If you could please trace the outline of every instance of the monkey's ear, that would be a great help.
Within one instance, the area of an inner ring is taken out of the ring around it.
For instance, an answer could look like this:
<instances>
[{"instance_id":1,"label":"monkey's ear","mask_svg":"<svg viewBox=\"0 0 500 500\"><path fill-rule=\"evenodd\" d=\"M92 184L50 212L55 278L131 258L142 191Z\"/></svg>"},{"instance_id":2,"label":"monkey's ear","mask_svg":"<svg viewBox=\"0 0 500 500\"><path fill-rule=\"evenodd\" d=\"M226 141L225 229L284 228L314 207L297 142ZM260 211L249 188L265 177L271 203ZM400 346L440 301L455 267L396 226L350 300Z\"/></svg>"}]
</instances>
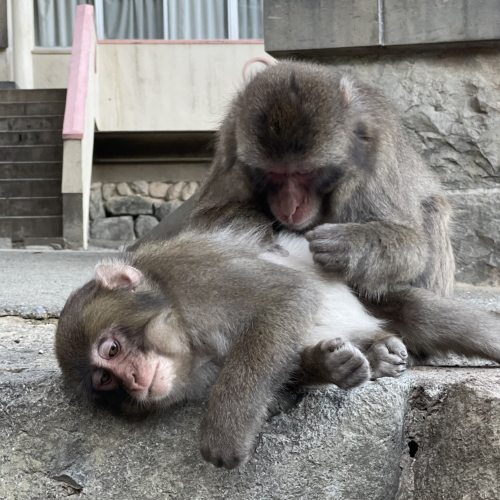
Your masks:
<instances>
[{"instance_id":1,"label":"monkey's ear","mask_svg":"<svg viewBox=\"0 0 500 500\"><path fill-rule=\"evenodd\" d=\"M343 75L340 81L340 89L343 96L346 104L349 105L352 103L356 96L355 88L354 87L354 83L350 75L345 74L347 75Z\"/></svg>"},{"instance_id":2,"label":"monkey's ear","mask_svg":"<svg viewBox=\"0 0 500 500\"><path fill-rule=\"evenodd\" d=\"M112 290L120 289L123 290L135 290L145 279L141 271L133 267L122 264L99 264L95 270L95 279L98 284L105 288Z\"/></svg>"}]
</instances>

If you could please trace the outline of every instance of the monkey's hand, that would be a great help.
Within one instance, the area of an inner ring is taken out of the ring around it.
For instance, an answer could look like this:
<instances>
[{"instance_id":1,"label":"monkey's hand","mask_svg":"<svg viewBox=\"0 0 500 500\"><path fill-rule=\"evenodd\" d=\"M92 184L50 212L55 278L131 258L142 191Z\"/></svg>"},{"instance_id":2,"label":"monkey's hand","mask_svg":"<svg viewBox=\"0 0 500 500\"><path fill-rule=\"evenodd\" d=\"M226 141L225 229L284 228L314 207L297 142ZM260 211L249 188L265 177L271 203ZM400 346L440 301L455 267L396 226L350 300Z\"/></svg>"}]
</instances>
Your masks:
<instances>
[{"instance_id":1,"label":"monkey's hand","mask_svg":"<svg viewBox=\"0 0 500 500\"><path fill-rule=\"evenodd\" d=\"M347 224L324 224L305 234L306 238L310 243L310 251L312 252L314 261L327 270L344 278L349 264L349 256L351 252L351 245L347 228Z\"/></svg>"},{"instance_id":2,"label":"monkey's hand","mask_svg":"<svg viewBox=\"0 0 500 500\"><path fill-rule=\"evenodd\" d=\"M368 359L372 370L371 378L375 379L386 376L389 377L397 377L405 371L408 358L408 354L404 343L397 337L390 335L375 341L366 353Z\"/></svg>"},{"instance_id":3,"label":"monkey's hand","mask_svg":"<svg viewBox=\"0 0 500 500\"><path fill-rule=\"evenodd\" d=\"M252 410L246 412L239 408L228 408L227 401L219 400L213 393L210 399L208 412L202 421L201 432L201 454L205 460L212 463L215 467L235 468L247 461L250 456L259 427L258 419L251 419Z\"/></svg>"},{"instance_id":4,"label":"monkey's hand","mask_svg":"<svg viewBox=\"0 0 500 500\"><path fill-rule=\"evenodd\" d=\"M350 389L359 386L370 379L370 366L368 361L364 354L352 344L344 341L340 338L321 341L317 344L313 346L305 348L301 356L301 372L298 374L299 382L305 384L334 384L343 389Z\"/></svg>"},{"instance_id":5,"label":"monkey's hand","mask_svg":"<svg viewBox=\"0 0 500 500\"><path fill-rule=\"evenodd\" d=\"M319 226L306 234L314 260L324 269L337 275L348 284L367 296L378 295L398 285L410 283L424 271L428 258L428 249L424 237L414 229L391 222L374 221L365 223L327 224Z\"/></svg>"}]
</instances>

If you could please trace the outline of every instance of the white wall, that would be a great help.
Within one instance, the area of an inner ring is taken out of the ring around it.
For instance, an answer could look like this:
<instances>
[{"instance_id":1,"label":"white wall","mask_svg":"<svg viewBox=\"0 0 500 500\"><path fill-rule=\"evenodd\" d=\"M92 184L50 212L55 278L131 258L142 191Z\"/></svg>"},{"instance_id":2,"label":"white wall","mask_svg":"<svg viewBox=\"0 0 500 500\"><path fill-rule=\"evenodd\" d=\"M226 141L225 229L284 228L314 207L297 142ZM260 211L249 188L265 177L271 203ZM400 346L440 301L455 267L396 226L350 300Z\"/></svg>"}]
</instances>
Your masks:
<instances>
[{"instance_id":1,"label":"white wall","mask_svg":"<svg viewBox=\"0 0 500 500\"><path fill-rule=\"evenodd\" d=\"M98 45L99 110L97 125L100 131L189 131L217 129L227 103L243 81L242 70L244 65L251 57L264 56L271 59L265 52L263 44L247 43L209 43L205 44L139 43L106 43Z\"/></svg>"},{"instance_id":2,"label":"white wall","mask_svg":"<svg viewBox=\"0 0 500 500\"><path fill-rule=\"evenodd\" d=\"M70 63L71 59L71 49L34 49L32 54L33 62L34 88L67 88L68 84Z\"/></svg>"}]
</instances>

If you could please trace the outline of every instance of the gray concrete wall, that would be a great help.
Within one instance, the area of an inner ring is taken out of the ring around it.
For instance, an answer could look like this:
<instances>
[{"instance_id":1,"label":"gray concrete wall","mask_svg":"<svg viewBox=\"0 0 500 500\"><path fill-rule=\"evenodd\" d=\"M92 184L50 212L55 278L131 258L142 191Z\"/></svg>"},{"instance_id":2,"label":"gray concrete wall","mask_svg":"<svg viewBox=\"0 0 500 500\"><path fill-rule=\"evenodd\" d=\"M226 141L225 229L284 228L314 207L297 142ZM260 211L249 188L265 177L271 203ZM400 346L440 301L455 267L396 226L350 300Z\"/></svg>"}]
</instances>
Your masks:
<instances>
[{"instance_id":1,"label":"gray concrete wall","mask_svg":"<svg viewBox=\"0 0 500 500\"><path fill-rule=\"evenodd\" d=\"M404 47L408 45L417 45L421 47L431 47L436 44L443 45L469 44L482 45L498 44L500 40L500 12L498 0L288 0L266 0L264 14L265 49L274 55L281 55L312 51L319 53L326 50L344 51L352 48L374 51L388 47Z\"/></svg>"}]
</instances>

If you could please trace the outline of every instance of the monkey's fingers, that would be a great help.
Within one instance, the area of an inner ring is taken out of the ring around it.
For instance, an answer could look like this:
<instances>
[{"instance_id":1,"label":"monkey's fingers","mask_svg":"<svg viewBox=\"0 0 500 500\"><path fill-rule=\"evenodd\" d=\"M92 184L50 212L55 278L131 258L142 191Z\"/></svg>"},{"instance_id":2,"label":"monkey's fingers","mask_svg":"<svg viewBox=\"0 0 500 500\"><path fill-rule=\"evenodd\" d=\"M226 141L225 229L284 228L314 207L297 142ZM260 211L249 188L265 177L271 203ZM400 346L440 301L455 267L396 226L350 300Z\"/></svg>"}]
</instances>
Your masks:
<instances>
[{"instance_id":1,"label":"monkey's fingers","mask_svg":"<svg viewBox=\"0 0 500 500\"><path fill-rule=\"evenodd\" d=\"M309 241L324 239L332 239L341 238L347 234L346 228L341 224L323 224L318 226L305 234L306 239Z\"/></svg>"}]
</instances>

